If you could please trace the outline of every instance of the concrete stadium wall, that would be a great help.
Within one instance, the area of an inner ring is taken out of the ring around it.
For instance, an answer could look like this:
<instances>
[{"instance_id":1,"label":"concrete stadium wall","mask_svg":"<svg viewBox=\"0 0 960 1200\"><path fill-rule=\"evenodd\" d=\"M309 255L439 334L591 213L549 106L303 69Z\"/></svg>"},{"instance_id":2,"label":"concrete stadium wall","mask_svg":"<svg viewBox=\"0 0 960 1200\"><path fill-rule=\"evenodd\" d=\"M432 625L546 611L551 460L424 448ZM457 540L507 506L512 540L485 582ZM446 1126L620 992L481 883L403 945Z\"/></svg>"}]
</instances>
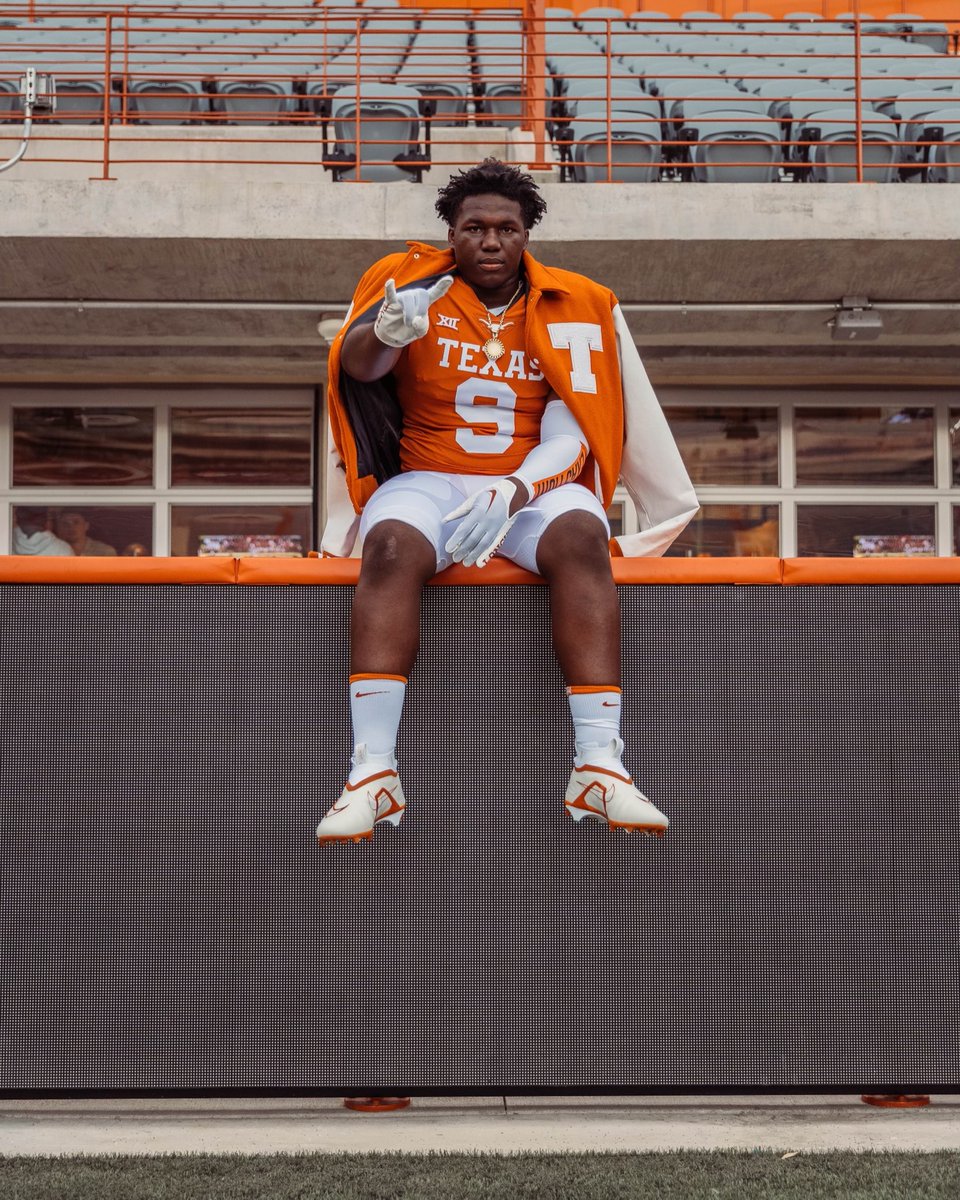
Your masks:
<instances>
[{"instance_id":1,"label":"concrete stadium wall","mask_svg":"<svg viewBox=\"0 0 960 1200\"><path fill-rule=\"evenodd\" d=\"M325 376L325 348L316 331L319 317L342 313L358 275L378 256L401 248L408 237L443 242L445 233L433 211L436 179L417 187L404 184L329 185L318 168L314 179L225 179L215 167L198 167L194 176L163 179L22 179L14 173L0 178L0 382L186 382L317 383ZM960 308L960 277L960 205L951 186L863 185L542 185L550 209L531 246L545 262L590 274L617 292L656 383L755 383L868 382L952 385L960 365ZM832 343L827 323L837 302L848 294L899 307L884 311L884 337L867 344Z\"/></svg>"}]
</instances>

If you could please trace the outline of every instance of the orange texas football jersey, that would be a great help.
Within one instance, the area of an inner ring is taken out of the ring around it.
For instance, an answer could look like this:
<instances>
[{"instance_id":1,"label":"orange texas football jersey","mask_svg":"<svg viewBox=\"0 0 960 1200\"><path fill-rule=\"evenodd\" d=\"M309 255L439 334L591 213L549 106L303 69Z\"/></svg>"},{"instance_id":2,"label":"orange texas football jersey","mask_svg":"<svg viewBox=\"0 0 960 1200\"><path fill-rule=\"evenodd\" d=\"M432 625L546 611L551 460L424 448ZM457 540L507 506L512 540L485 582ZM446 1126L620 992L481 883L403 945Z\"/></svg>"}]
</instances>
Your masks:
<instances>
[{"instance_id":1,"label":"orange texas football jersey","mask_svg":"<svg viewBox=\"0 0 960 1200\"><path fill-rule=\"evenodd\" d=\"M393 371L403 416L403 432L400 449L402 469L439 471L470 475L505 475L515 471L540 440L540 424L550 391L538 362L526 356L524 331L526 298L521 295L504 314L494 317L494 322L505 321L499 336L506 352L495 362L489 362L481 347L492 334L483 322L489 314L468 284L457 276L449 292L431 307L428 334L406 347Z\"/></svg>"}]
</instances>

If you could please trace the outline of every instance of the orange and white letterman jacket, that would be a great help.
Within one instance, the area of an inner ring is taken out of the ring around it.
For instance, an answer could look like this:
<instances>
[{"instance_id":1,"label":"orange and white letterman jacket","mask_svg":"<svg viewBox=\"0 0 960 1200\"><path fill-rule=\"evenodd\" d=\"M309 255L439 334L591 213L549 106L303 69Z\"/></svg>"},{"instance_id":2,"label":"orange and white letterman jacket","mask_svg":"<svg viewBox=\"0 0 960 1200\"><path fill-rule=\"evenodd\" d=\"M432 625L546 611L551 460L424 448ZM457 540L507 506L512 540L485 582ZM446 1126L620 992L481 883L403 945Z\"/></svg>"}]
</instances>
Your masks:
<instances>
[{"instance_id":1,"label":"orange and white letterman jacket","mask_svg":"<svg viewBox=\"0 0 960 1200\"><path fill-rule=\"evenodd\" d=\"M549 385L575 416L591 450L578 481L592 490L607 508L619 478L637 507L641 532L616 538L612 550L629 557L662 555L699 509L698 502L672 434L650 384L613 292L577 273L544 266L525 251L523 265L528 285L525 334L527 359L536 359ZM361 510L380 483L400 471L399 445L402 416L388 377L370 384L358 382L340 369L342 340L356 321L371 320L382 304L385 281L393 277L398 288L429 285L441 276L456 273L453 251L411 241L407 253L390 255L376 262L359 281L347 316L329 351L327 400L331 435L326 477L327 519L321 545L324 554L342 557L354 553Z\"/></svg>"}]
</instances>

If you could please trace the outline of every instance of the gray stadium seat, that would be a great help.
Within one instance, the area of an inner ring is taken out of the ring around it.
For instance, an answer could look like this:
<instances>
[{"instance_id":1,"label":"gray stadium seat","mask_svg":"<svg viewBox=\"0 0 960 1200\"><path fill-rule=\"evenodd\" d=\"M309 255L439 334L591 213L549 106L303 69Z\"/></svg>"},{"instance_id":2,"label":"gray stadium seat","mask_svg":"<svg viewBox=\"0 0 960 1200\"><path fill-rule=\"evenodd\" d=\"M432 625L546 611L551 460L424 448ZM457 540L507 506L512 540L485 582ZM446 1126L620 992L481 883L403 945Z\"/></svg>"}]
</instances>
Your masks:
<instances>
[{"instance_id":1,"label":"gray stadium seat","mask_svg":"<svg viewBox=\"0 0 960 1200\"><path fill-rule=\"evenodd\" d=\"M692 167L692 179L697 182L773 182L778 179L782 153L780 144L781 132L779 125L772 119L742 111L727 111L713 109L695 118L689 118L680 133L689 143L689 156Z\"/></svg>"},{"instance_id":2,"label":"gray stadium seat","mask_svg":"<svg viewBox=\"0 0 960 1200\"><path fill-rule=\"evenodd\" d=\"M616 182L654 182L658 179L661 159L660 133L659 124L655 125L634 112L614 110L610 115L609 127L606 119L578 121L574 127L574 141L572 147L573 177L576 182L596 182L610 179Z\"/></svg>"},{"instance_id":3,"label":"gray stadium seat","mask_svg":"<svg viewBox=\"0 0 960 1200\"><path fill-rule=\"evenodd\" d=\"M359 91L353 86L340 89L331 99L331 117L336 145L324 158L324 168L332 170L335 180L356 179L358 158L361 178L368 181L418 181L429 166L429 157L420 149L421 95L413 88L373 82L361 85Z\"/></svg>"},{"instance_id":4,"label":"gray stadium seat","mask_svg":"<svg viewBox=\"0 0 960 1200\"><path fill-rule=\"evenodd\" d=\"M953 92L923 92L918 90L904 92L894 100L887 110L887 115L899 124L899 138L904 144L901 148L901 161L908 166L925 164L927 160L927 148L918 144L928 140L925 135L926 128L943 123L935 117L949 111L960 116L960 94ZM947 132L951 132L948 121Z\"/></svg>"},{"instance_id":5,"label":"gray stadium seat","mask_svg":"<svg viewBox=\"0 0 960 1200\"><path fill-rule=\"evenodd\" d=\"M636 114L659 122L662 118L662 108L658 99L642 92L631 94L622 89L618 91L612 88L613 93L610 99L611 111ZM607 97L605 92L579 96L572 100L569 105L571 118L580 118L589 114L602 115L607 111Z\"/></svg>"},{"instance_id":6,"label":"gray stadium seat","mask_svg":"<svg viewBox=\"0 0 960 1200\"><path fill-rule=\"evenodd\" d=\"M478 124L497 127L515 127L522 122L523 64L523 39L518 32L489 31L488 26L476 29L474 34L475 66L477 74L477 85L480 96L479 109L482 113Z\"/></svg>"},{"instance_id":7,"label":"gray stadium seat","mask_svg":"<svg viewBox=\"0 0 960 1200\"><path fill-rule=\"evenodd\" d=\"M215 91L209 100L212 113L221 115L230 124L261 124L267 122L276 122L286 114L296 110L297 101L292 78L277 78L281 73L277 63L265 56L241 63L230 63L211 73Z\"/></svg>"},{"instance_id":8,"label":"gray stadium seat","mask_svg":"<svg viewBox=\"0 0 960 1200\"><path fill-rule=\"evenodd\" d=\"M686 96L677 98L667 97L665 101L665 115L668 120L678 125L712 111L721 110L728 113L735 111L746 112L758 117L765 116L766 106L762 99L747 94L731 86L722 85L693 90Z\"/></svg>"},{"instance_id":9,"label":"gray stadium seat","mask_svg":"<svg viewBox=\"0 0 960 1200\"><path fill-rule=\"evenodd\" d=\"M308 77L304 87L309 106L323 115L329 111L330 99L342 88L356 89L358 77L362 88L369 83L389 83L394 80L406 57L414 31L400 23L375 25L372 21L355 39L326 64L321 63Z\"/></svg>"},{"instance_id":10,"label":"gray stadium seat","mask_svg":"<svg viewBox=\"0 0 960 1200\"><path fill-rule=\"evenodd\" d=\"M898 13L890 13L884 23L888 30L893 30L912 43L926 47L940 54L948 54L950 46L950 36L948 27L944 22L930 21L922 15L903 12Z\"/></svg>"},{"instance_id":11,"label":"gray stadium seat","mask_svg":"<svg viewBox=\"0 0 960 1200\"><path fill-rule=\"evenodd\" d=\"M960 103L927 113L925 129L933 135L933 143L930 147L927 174L927 181L934 183L960 183Z\"/></svg>"},{"instance_id":12,"label":"gray stadium seat","mask_svg":"<svg viewBox=\"0 0 960 1200\"><path fill-rule=\"evenodd\" d=\"M445 57L418 55L415 51L410 54L396 78L398 84L416 89L422 96L432 98L435 106L435 122L441 124L461 124L468 118L468 102L471 97L471 70L469 56L449 54Z\"/></svg>"},{"instance_id":13,"label":"gray stadium seat","mask_svg":"<svg viewBox=\"0 0 960 1200\"><path fill-rule=\"evenodd\" d=\"M178 125L204 118L209 114L209 101L199 78L188 77L186 72L191 69L171 58L169 62L152 64L150 77L143 78L135 76L128 78L126 103L128 116L140 124ZM185 77L177 78L182 70Z\"/></svg>"},{"instance_id":14,"label":"gray stadium seat","mask_svg":"<svg viewBox=\"0 0 960 1200\"><path fill-rule=\"evenodd\" d=\"M794 125L794 136L807 143L797 156L797 161L805 162L809 169L803 173L810 182L852 182L856 180L856 146L857 126L855 105L847 104L836 107L828 107L809 113ZM871 182L890 182L895 178L900 159L899 137L895 122L867 108L863 108L861 126L863 141L864 180Z\"/></svg>"},{"instance_id":15,"label":"gray stadium seat","mask_svg":"<svg viewBox=\"0 0 960 1200\"><path fill-rule=\"evenodd\" d=\"M608 36L613 35L619 26L625 28L626 20L623 11L618 8L597 6L587 9L578 15L575 19L576 25L601 49L606 49Z\"/></svg>"},{"instance_id":16,"label":"gray stadium seat","mask_svg":"<svg viewBox=\"0 0 960 1200\"><path fill-rule=\"evenodd\" d=\"M472 97L472 72L469 51L469 31L464 20L455 21L441 20L428 22L416 33L406 58L395 79L398 84L414 87L424 96L430 96L435 104L435 121L442 124L457 124L467 120L468 102Z\"/></svg>"},{"instance_id":17,"label":"gray stadium seat","mask_svg":"<svg viewBox=\"0 0 960 1200\"><path fill-rule=\"evenodd\" d=\"M45 52L34 46L21 46L5 53L3 65L19 96L19 79L28 67L34 67L40 72L52 75L56 81L57 105L55 115L46 119L59 124L81 124L102 123L104 119L104 66L102 53L92 50L88 52ZM120 112L120 97L114 94L111 86L109 109L114 116ZM17 98L16 112L22 107Z\"/></svg>"}]
</instances>

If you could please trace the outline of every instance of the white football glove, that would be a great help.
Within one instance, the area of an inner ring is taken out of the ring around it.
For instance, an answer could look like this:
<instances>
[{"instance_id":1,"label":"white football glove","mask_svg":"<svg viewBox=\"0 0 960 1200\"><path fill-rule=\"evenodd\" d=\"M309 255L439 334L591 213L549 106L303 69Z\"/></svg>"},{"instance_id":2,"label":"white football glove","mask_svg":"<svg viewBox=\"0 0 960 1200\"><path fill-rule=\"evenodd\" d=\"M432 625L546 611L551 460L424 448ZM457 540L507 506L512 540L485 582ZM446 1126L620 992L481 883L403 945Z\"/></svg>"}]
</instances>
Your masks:
<instances>
[{"instance_id":1,"label":"white football glove","mask_svg":"<svg viewBox=\"0 0 960 1200\"><path fill-rule=\"evenodd\" d=\"M444 517L444 522L463 518L445 545L446 551L452 554L453 560L466 566L484 567L504 539L519 513L509 516L509 509L517 490L517 485L507 478L500 481L468 498L459 506Z\"/></svg>"},{"instance_id":2,"label":"white football glove","mask_svg":"<svg viewBox=\"0 0 960 1200\"><path fill-rule=\"evenodd\" d=\"M446 294L453 282L453 276L443 276L428 289L420 288L411 288L398 293L393 278L386 281L384 299L374 325L374 333L379 340L391 348L400 349L425 335L429 327L428 310L432 304Z\"/></svg>"}]
</instances>

